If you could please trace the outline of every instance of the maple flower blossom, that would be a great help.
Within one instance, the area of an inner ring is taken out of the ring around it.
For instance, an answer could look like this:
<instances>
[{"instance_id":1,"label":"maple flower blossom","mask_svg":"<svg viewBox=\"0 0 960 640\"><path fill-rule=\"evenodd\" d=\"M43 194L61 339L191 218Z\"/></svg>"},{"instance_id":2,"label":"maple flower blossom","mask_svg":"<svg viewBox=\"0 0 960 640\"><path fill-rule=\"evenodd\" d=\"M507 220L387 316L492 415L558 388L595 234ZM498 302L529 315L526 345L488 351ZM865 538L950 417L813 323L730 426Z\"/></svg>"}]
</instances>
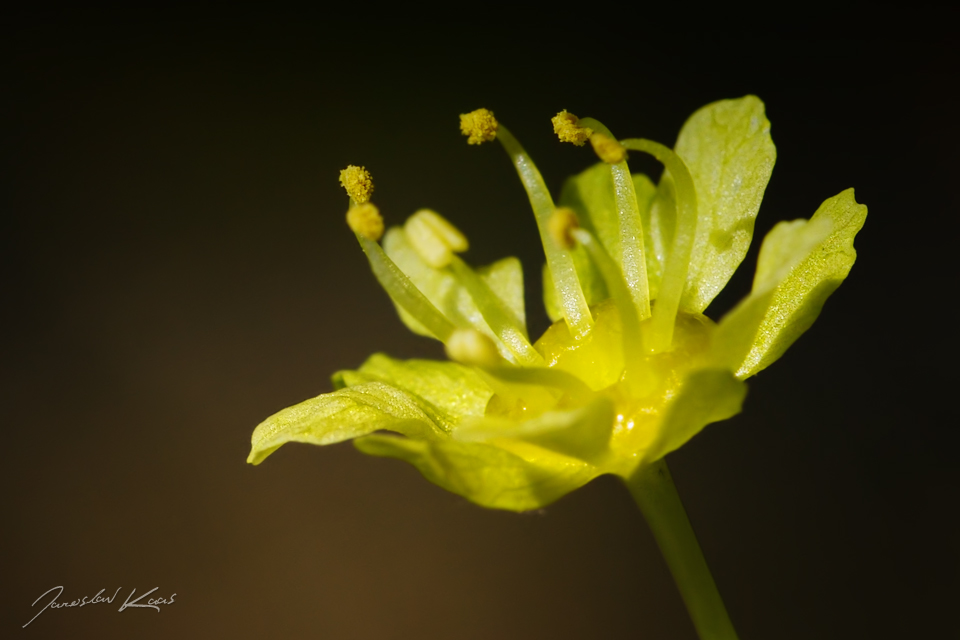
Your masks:
<instances>
[{"instance_id":1,"label":"maple flower blossom","mask_svg":"<svg viewBox=\"0 0 960 640\"><path fill-rule=\"evenodd\" d=\"M471 145L499 141L514 164L529 197L545 251L544 301L553 325L535 342L527 334L521 264L509 256L485 267L471 267L459 255L468 249L468 240L451 222L432 210L417 211L400 227L387 228L371 199L373 180L365 169L350 166L340 174L351 201L347 218L378 280L392 299L402 320L413 332L443 341L450 361L400 360L376 353L357 369L334 373L334 390L278 412L255 428L248 462L258 464L287 441L327 445L351 439L363 453L411 462L430 481L483 506L518 511L540 508L604 473L628 479L683 445L707 425L740 412L749 378L774 362L817 318L825 301L847 275L856 257L852 242L867 214L850 189L826 200L810 219L778 223L763 240L751 293L718 322L703 314L743 259L751 242L755 218L776 157L762 101L751 96L706 105L688 118L673 149L645 139L618 139L598 121L561 111L552 121L561 141L590 146L602 161L566 181L556 205L535 165L511 133L485 108L461 116L461 129ZM628 169L628 153L650 153L666 167L659 184Z\"/></svg>"}]
</instances>

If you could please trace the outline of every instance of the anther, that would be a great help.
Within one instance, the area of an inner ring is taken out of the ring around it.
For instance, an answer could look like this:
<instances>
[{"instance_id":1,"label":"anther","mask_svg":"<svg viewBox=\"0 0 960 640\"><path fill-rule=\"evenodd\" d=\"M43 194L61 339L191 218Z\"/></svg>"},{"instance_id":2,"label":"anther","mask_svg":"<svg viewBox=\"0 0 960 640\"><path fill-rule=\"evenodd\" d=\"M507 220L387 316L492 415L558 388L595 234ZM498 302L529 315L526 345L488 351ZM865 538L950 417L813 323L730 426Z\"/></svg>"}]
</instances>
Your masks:
<instances>
[{"instance_id":1,"label":"anther","mask_svg":"<svg viewBox=\"0 0 960 640\"><path fill-rule=\"evenodd\" d=\"M551 119L553 125L554 131L558 136L561 142L568 142L578 146L583 146L594 132L588 127L581 125L577 116L565 110L563 110Z\"/></svg>"},{"instance_id":2,"label":"anther","mask_svg":"<svg viewBox=\"0 0 960 640\"><path fill-rule=\"evenodd\" d=\"M448 266L453 258L453 253L460 253L468 250L468 242L465 236L447 220L432 210L422 209L409 217L404 226L405 231L409 241L418 254L429 266L439 269Z\"/></svg>"},{"instance_id":3,"label":"anther","mask_svg":"<svg viewBox=\"0 0 960 640\"><path fill-rule=\"evenodd\" d=\"M445 344L445 350L449 358L454 361L469 365L489 368L499 366L503 361L493 340L479 331L472 329L456 329L450 336Z\"/></svg>"},{"instance_id":4,"label":"anther","mask_svg":"<svg viewBox=\"0 0 960 640\"><path fill-rule=\"evenodd\" d=\"M372 241L377 242L382 237L384 230L384 223L377 207L371 203L365 203L350 208L346 215L347 223L354 232L363 237Z\"/></svg>"},{"instance_id":5,"label":"anther","mask_svg":"<svg viewBox=\"0 0 960 640\"><path fill-rule=\"evenodd\" d=\"M346 168L340 171L339 181L345 189L352 200L357 204L363 204L369 201L374 190L373 180L371 175L364 167L360 167L353 165L348 165Z\"/></svg>"},{"instance_id":6,"label":"anther","mask_svg":"<svg viewBox=\"0 0 960 640\"><path fill-rule=\"evenodd\" d=\"M570 249L575 246L576 242L570 233L580 226L575 214L571 209L564 207L556 209L548 221L548 227L551 237L557 245L565 249Z\"/></svg>"},{"instance_id":7,"label":"anther","mask_svg":"<svg viewBox=\"0 0 960 640\"><path fill-rule=\"evenodd\" d=\"M461 132L468 137L468 144L479 144L493 140L497 137L498 123L494 116L493 112L487 109L481 108L469 113L460 115L460 124Z\"/></svg>"},{"instance_id":8,"label":"anther","mask_svg":"<svg viewBox=\"0 0 960 640\"><path fill-rule=\"evenodd\" d=\"M592 146L598 157L604 162L610 164L616 164L626 159L627 155L626 148L613 138L602 133L593 133L589 138Z\"/></svg>"}]
</instances>

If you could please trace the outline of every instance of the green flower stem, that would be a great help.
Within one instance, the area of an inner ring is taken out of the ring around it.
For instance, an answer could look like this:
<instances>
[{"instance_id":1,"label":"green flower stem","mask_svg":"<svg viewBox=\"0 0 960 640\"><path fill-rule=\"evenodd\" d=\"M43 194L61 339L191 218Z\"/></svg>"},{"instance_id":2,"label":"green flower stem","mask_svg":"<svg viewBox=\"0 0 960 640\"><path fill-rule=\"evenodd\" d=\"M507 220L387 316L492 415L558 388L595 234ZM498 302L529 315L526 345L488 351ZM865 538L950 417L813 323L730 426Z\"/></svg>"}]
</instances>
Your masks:
<instances>
[{"instance_id":1,"label":"green flower stem","mask_svg":"<svg viewBox=\"0 0 960 640\"><path fill-rule=\"evenodd\" d=\"M651 464L642 465L625 483L648 523L674 578L695 627L701 640L737 640L737 636L704 557L664 459Z\"/></svg>"}]
</instances>

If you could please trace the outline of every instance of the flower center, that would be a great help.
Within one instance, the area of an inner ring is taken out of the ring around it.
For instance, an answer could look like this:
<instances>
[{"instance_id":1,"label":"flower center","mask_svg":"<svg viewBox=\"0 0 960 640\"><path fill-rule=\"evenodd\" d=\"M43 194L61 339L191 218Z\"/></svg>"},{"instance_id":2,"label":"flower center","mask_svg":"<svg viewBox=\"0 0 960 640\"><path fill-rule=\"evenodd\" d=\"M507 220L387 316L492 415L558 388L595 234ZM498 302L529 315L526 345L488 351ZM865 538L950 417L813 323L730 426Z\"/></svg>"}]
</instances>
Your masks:
<instances>
[{"instance_id":1,"label":"flower center","mask_svg":"<svg viewBox=\"0 0 960 640\"><path fill-rule=\"evenodd\" d=\"M587 336L577 340L562 320L553 324L534 345L549 367L576 375L594 392L607 395L613 400L617 416L611 446L627 451L643 450L647 439L652 437L668 403L679 392L688 372L709 365L708 354L716 324L705 315L681 313L677 316L671 350L659 352L647 349L638 363L642 384L627 384L624 378L624 363L622 345L622 324L617 306L609 299L592 308L595 325ZM653 319L649 318L640 323L641 338L653 330Z\"/></svg>"}]
</instances>

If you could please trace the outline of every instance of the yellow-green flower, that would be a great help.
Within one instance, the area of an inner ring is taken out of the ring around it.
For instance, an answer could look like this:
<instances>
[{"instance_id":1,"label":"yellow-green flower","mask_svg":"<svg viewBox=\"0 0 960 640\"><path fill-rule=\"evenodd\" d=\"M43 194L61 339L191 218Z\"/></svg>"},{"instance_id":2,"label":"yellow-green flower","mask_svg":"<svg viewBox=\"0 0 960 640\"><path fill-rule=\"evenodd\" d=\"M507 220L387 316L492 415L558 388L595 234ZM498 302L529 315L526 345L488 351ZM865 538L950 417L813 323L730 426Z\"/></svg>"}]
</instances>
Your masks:
<instances>
[{"instance_id":1,"label":"yellow-green flower","mask_svg":"<svg viewBox=\"0 0 960 640\"><path fill-rule=\"evenodd\" d=\"M566 181L556 207L535 165L513 136L485 109L461 116L461 126L471 145L498 139L515 165L531 201L545 251L544 302L554 324L534 343L527 337L521 265L514 257L475 270L457 255L468 249L467 239L441 215L424 209L385 233L377 207L369 201L374 184L366 170L350 166L340 177L352 199L348 218L376 276L395 303L401 319L413 332L442 340L452 361L398 360L375 353L358 369L335 373L333 391L281 411L256 427L248 461L256 465L287 441L329 444L351 439L363 453L403 459L415 465L428 480L484 506L519 511L542 507L605 472L628 478L684 444L706 425L738 414L746 392L744 380L773 363L815 321L825 300L847 275L855 259L853 239L866 217L850 189L825 201L811 219L778 223L763 241L751 293L718 323L702 314L740 264L750 244L755 218L776 157L762 101L749 96L704 106L685 123L674 150L642 138L619 140L597 121L562 112L553 121L560 140L591 145L603 161ZM666 166L659 184L628 170L628 152L651 153Z\"/></svg>"}]
</instances>

